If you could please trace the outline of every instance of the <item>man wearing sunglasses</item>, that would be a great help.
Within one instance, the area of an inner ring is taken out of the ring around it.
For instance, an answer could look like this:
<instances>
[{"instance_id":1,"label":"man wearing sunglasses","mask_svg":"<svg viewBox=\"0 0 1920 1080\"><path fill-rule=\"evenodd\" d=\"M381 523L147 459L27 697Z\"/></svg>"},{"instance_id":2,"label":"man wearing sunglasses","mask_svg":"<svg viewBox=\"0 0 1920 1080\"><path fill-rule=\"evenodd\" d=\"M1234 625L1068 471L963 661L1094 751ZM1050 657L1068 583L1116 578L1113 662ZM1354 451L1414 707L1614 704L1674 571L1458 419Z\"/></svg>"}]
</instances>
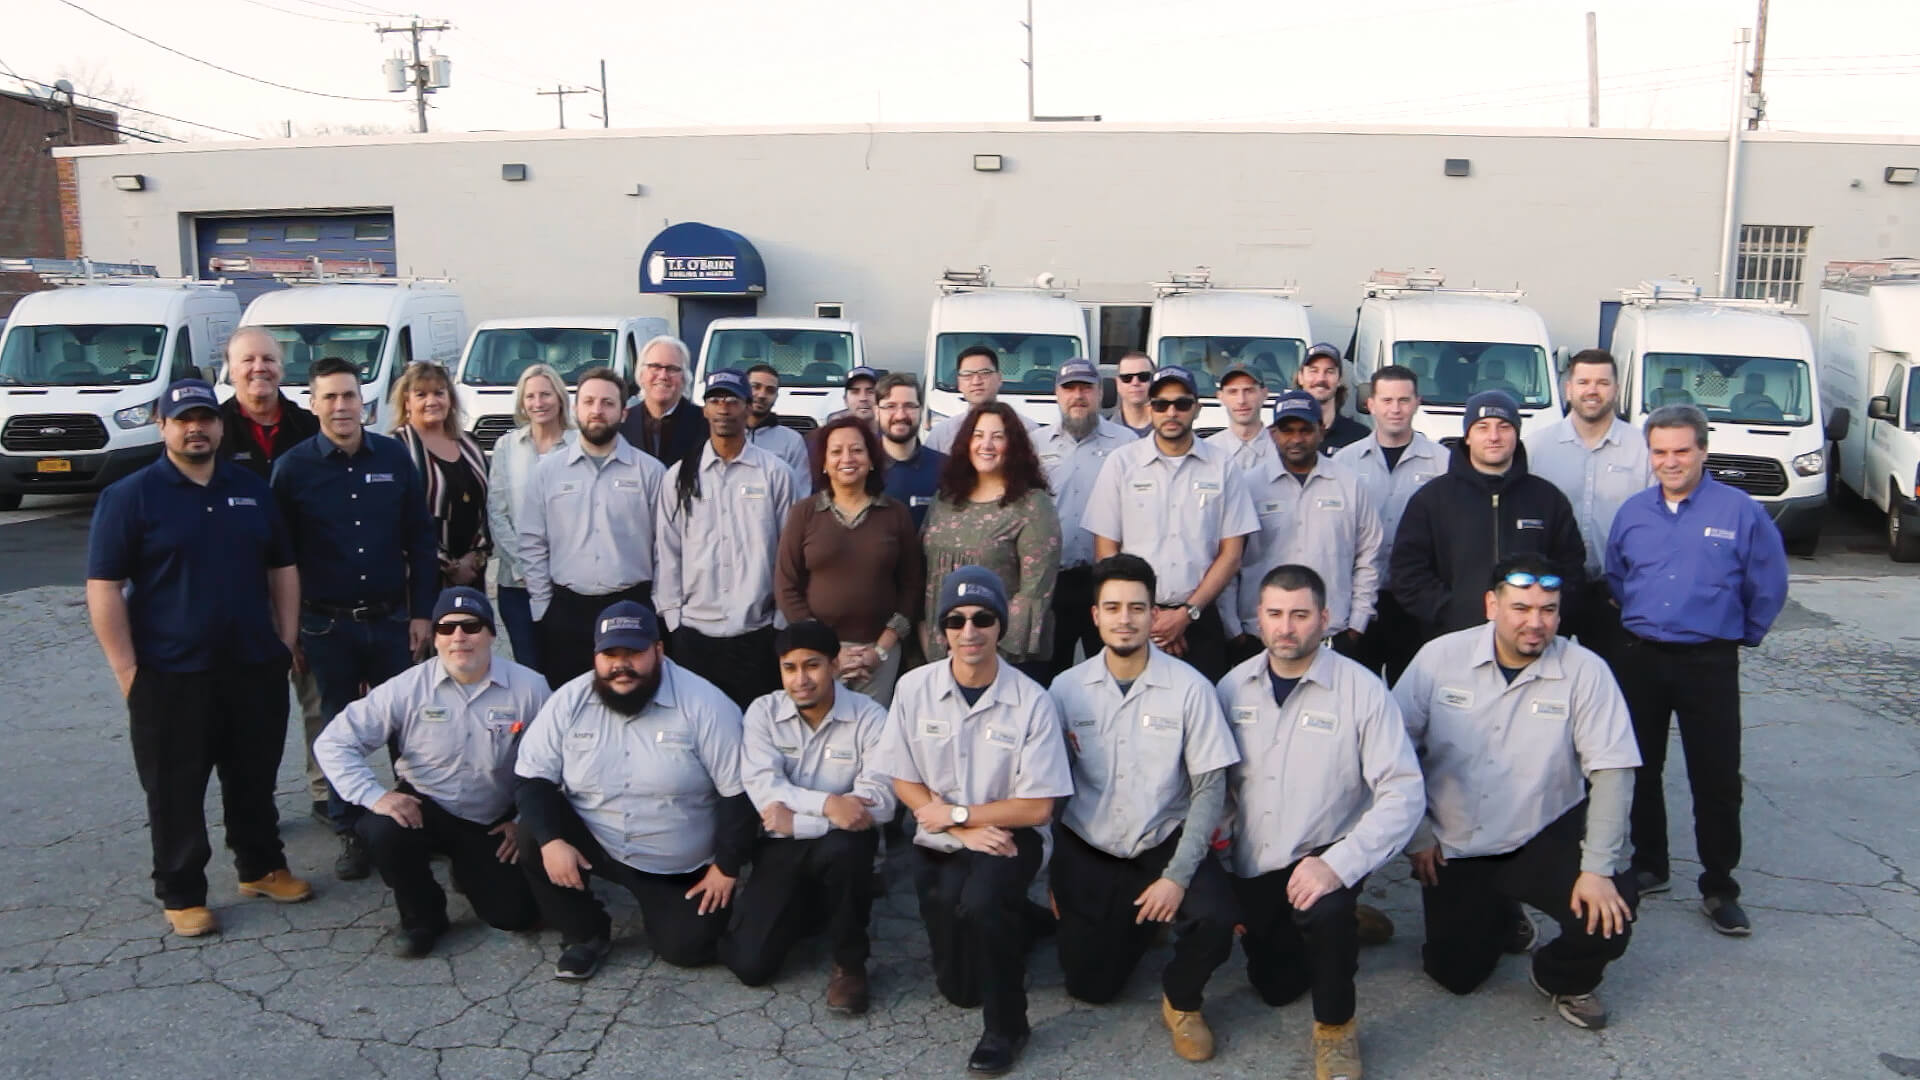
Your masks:
<instances>
[{"instance_id":1,"label":"man wearing sunglasses","mask_svg":"<svg viewBox=\"0 0 1920 1080\"><path fill-rule=\"evenodd\" d=\"M956 359L955 379L957 388L968 409L934 423L924 442L925 446L944 455L952 454L952 445L967 414L973 408L996 401L1003 381L1000 369L1000 355L991 345L979 344L964 348ZM1023 424L1034 441L1039 442L1038 430L1043 426L1020 412Z\"/></svg>"},{"instance_id":2,"label":"man wearing sunglasses","mask_svg":"<svg viewBox=\"0 0 1920 1080\"><path fill-rule=\"evenodd\" d=\"M1147 437L1153 433L1153 420L1148 402L1150 382L1154 367L1153 359L1144 352L1130 351L1118 360L1116 378L1116 404L1107 417L1112 422L1131 431L1136 437Z\"/></svg>"},{"instance_id":3,"label":"man wearing sunglasses","mask_svg":"<svg viewBox=\"0 0 1920 1080\"><path fill-rule=\"evenodd\" d=\"M948 657L901 676L873 768L893 778L894 793L918 823L914 844L914 879L938 988L950 1002L962 1008L983 1007L984 1033L968 1061L969 1072L997 1076L1011 1069L1029 1034L1025 980L1030 931L1027 891L1044 860L1044 832L1056 800L1073 790L1058 714L1045 689L996 655L1007 619L1008 601L998 575L978 565L956 568L943 579L933 616L949 647Z\"/></svg>"},{"instance_id":4,"label":"man wearing sunglasses","mask_svg":"<svg viewBox=\"0 0 1920 1080\"><path fill-rule=\"evenodd\" d=\"M1524 902L1550 915L1561 927L1557 939L1530 952L1530 980L1568 1024L1595 1031L1607 1025L1608 1011L1595 992L1607 964L1625 954L1638 897L1625 857L1635 771L1642 761L1624 700L1606 663L1590 650L1557 636L1565 583L1556 564L1536 553L1504 557L1494 567L1482 601L1488 624L1447 634L1423 646L1393 691L1425 771L1428 811L1407 850L1422 891L1426 939L1422 952L1424 971L1454 994L1468 994L1487 979L1510 944L1513 906Z\"/></svg>"},{"instance_id":5,"label":"man wearing sunglasses","mask_svg":"<svg viewBox=\"0 0 1920 1080\"><path fill-rule=\"evenodd\" d=\"M1240 471L1218 447L1195 439L1192 428L1198 405L1195 379L1185 368L1169 365L1155 373L1148 398L1156 427L1153 436L1110 453L1096 482L1082 524L1094 537L1096 559L1124 552L1142 557L1156 570L1158 585L1151 637L1154 644L1193 665L1213 682L1228 669L1226 633L1215 603L1239 569L1245 538L1260 528Z\"/></svg>"},{"instance_id":6,"label":"man wearing sunglasses","mask_svg":"<svg viewBox=\"0 0 1920 1080\"><path fill-rule=\"evenodd\" d=\"M354 822L374 867L393 892L400 923L394 953L404 958L425 957L449 925L445 894L436 881L428 859L438 853L450 858L452 880L482 921L500 930L527 930L538 912L517 861L520 855L514 804L514 766L521 734L550 696L546 681L538 672L494 654L495 615L483 592L460 585L441 592L432 612L435 655L372 689L367 696L347 706L316 738L314 755L341 798L368 811ZM391 750L397 783L390 789L376 775L367 758L379 750Z\"/></svg>"}]
</instances>

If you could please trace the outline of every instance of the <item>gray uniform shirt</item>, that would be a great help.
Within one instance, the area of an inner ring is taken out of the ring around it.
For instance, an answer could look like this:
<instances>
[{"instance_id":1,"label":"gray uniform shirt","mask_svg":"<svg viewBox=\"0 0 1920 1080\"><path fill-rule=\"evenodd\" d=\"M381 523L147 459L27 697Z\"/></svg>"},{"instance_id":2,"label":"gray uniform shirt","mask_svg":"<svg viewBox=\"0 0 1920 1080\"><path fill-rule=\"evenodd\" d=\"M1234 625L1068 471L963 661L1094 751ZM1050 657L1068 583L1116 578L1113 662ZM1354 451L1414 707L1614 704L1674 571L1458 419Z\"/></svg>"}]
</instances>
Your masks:
<instances>
[{"instance_id":1,"label":"gray uniform shirt","mask_svg":"<svg viewBox=\"0 0 1920 1080\"><path fill-rule=\"evenodd\" d=\"M313 756L342 799L368 809L389 792L368 762L367 756L392 743L399 749L394 772L417 792L461 819L489 826L512 815L515 783L514 768L520 736L550 696L545 677L534 671L495 654L484 681L465 687L451 678L437 655L382 683L340 712L314 740Z\"/></svg>"},{"instance_id":2,"label":"gray uniform shirt","mask_svg":"<svg viewBox=\"0 0 1920 1080\"><path fill-rule=\"evenodd\" d=\"M1243 440L1230 426L1207 437L1205 441L1221 450L1233 465L1248 474L1257 474L1272 468L1281 468L1278 450L1267 428L1261 428L1259 434L1249 440Z\"/></svg>"},{"instance_id":3,"label":"gray uniform shirt","mask_svg":"<svg viewBox=\"0 0 1920 1080\"><path fill-rule=\"evenodd\" d=\"M1559 636L1550 639L1542 654L1507 683L1497 665L1492 624L1444 634L1422 648L1393 690L1427 778L1428 821L1410 849L1424 850L1428 826L1446 858L1501 854L1514 851L1587 797L1587 776L1596 770L1638 768L1641 759L1624 700L1607 665L1592 652Z\"/></svg>"},{"instance_id":4,"label":"gray uniform shirt","mask_svg":"<svg viewBox=\"0 0 1920 1080\"><path fill-rule=\"evenodd\" d=\"M655 544L659 562L652 596L658 614L670 629L686 625L709 637L733 637L774 624L777 617L773 594L773 566L779 533L794 498L793 475L775 455L749 444L731 462L719 457L709 439L698 455L700 493L683 513L676 488L680 470L689 467L685 459L669 468L660 483Z\"/></svg>"},{"instance_id":5,"label":"gray uniform shirt","mask_svg":"<svg viewBox=\"0 0 1920 1080\"><path fill-rule=\"evenodd\" d=\"M591 597L607 595L654 579L654 517L664 470L659 463L616 435L613 452L603 461L595 461L579 441L540 460L517 510L523 573L536 620L544 616L556 584Z\"/></svg>"},{"instance_id":6,"label":"gray uniform shirt","mask_svg":"<svg viewBox=\"0 0 1920 1080\"><path fill-rule=\"evenodd\" d=\"M1193 778L1231 765L1240 759L1211 686L1194 668L1150 645L1147 667L1124 695L1107 667L1105 649L1056 677L1049 691L1063 721L1075 791L1062 810L1061 823L1091 846L1120 858L1135 858L1166 841L1187 818Z\"/></svg>"},{"instance_id":7,"label":"gray uniform shirt","mask_svg":"<svg viewBox=\"0 0 1920 1080\"><path fill-rule=\"evenodd\" d=\"M1072 794L1073 785L1057 710L1044 688L1002 659L994 680L970 706L952 676L950 661L928 664L902 675L896 687L886 729L872 768L884 775L923 785L948 804L967 806L1013 798L1058 798ZM949 834L918 830L913 842L938 851L958 851L963 845ZM1047 829L1036 829L1047 842Z\"/></svg>"},{"instance_id":8,"label":"gray uniform shirt","mask_svg":"<svg viewBox=\"0 0 1920 1080\"><path fill-rule=\"evenodd\" d=\"M811 465L806 438L800 431L775 422L759 428L748 428L746 434L748 443L775 456L791 471L796 491L811 492Z\"/></svg>"},{"instance_id":9,"label":"gray uniform shirt","mask_svg":"<svg viewBox=\"0 0 1920 1080\"><path fill-rule=\"evenodd\" d=\"M923 441L924 445L941 453L951 455L953 442L957 436L961 424L972 407L968 406L960 412L935 423ZM1030 438L1038 445L1045 425L1022 413L1018 413Z\"/></svg>"},{"instance_id":10,"label":"gray uniform shirt","mask_svg":"<svg viewBox=\"0 0 1920 1080\"><path fill-rule=\"evenodd\" d=\"M1320 857L1349 887L1384 864L1413 835L1426 804L1421 773L1398 708L1379 678L1358 664L1323 647L1282 706L1275 703L1265 651L1234 667L1218 685L1218 694L1243 760L1228 771L1233 827L1232 865L1236 875L1251 877L1280 870L1323 847Z\"/></svg>"},{"instance_id":11,"label":"gray uniform shirt","mask_svg":"<svg viewBox=\"0 0 1920 1080\"><path fill-rule=\"evenodd\" d=\"M713 861L720 800L744 792L740 777L741 712L718 688L663 657L661 684L653 700L637 715L626 717L605 707L595 694L591 670L556 690L523 737L515 770L519 776L547 780L558 786L606 852L621 863L649 874L691 873Z\"/></svg>"},{"instance_id":12,"label":"gray uniform shirt","mask_svg":"<svg viewBox=\"0 0 1920 1080\"><path fill-rule=\"evenodd\" d=\"M1528 471L1549 480L1568 497L1586 548L1586 569L1589 581L1603 580L1605 551L1614 517L1626 499L1652 484L1648 450L1641 431L1615 415L1608 433L1592 448L1582 441L1570 416L1525 438Z\"/></svg>"},{"instance_id":13,"label":"gray uniform shirt","mask_svg":"<svg viewBox=\"0 0 1920 1080\"><path fill-rule=\"evenodd\" d=\"M1318 455L1304 485L1276 458L1270 468L1246 476L1261 529L1248 539L1239 571L1217 602L1229 638L1243 632L1257 635L1260 582L1271 569L1284 564L1306 565L1319 573L1327 589L1328 635L1349 629L1365 630L1373 618L1377 600L1383 530L1373 499L1351 470Z\"/></svg>"},{"instance_id":14,"label":"gray uniform shirt","mask_svg":"<svg viewBox=\"0 0 1920 1080\"><path fill-rule=\"evenodd\" d=\"M1137 440L1130 430L1101 418L1096 429L1084 439L1076 441L1063 427L1044 428L1036 444L1036 451L1046 475L1060 521L1063 543L1061 569L1091 565L1094 560L1093 537L1081 525L1091 492L1107 457L1114 451Z\"/></svg>"},{"instance_id":15,"label":"gray uniform shirt","mask_svg":"<svg viewBox=\"0 0 1920 1080\"><path fill-rule=\"evenodd\" d=\"M817 728L809 726L788 694L781 690L755 699L745 712L741 757L741 779L756 808L762 812L777 801L794 812L794 838L809 839L825 836L832 826L823 811L828 794L850 794L867 799L875 822L891 819L897 801L889 777L874 770L874 757L886 730L887 710L865 695L836 686L834 703Z\"/></svg>"},{"instance_id":16,"label":"gray uniform shirt","mask_svg":"<svg viewBox=\"0 0 1920 1080\"><path fill-rule=\"evenodd\" d=\"M1189 453L1173 459L1160 454L1155 437L1142 438L1109 454L1096 482L1083 519L1083 527L1093 535L1117 542L1122 552L1140 556L1154 567L1158 581L1157 604L1182 604L1199 585L1225 539L1250 535L1259 528L1240 470L1233 468L1222 451L1202 440L1193 441Z\"/></svg>"},{"instance_id":17,"label":"gray uniform shirt","mask_svg":"<svg viewBox=\"0 0 1920 1080\"><path fill-rule=\"evenodd\" d=\"M1383 592L1390 584L1388 574L1393 540L1408 501L1421 486L1448 471L1448 451L1419 432L1414 432L1411 443L1403 450L1398 465L1389 472L1385 453L1373 434L1334 453L1333 461L1350 469L1358 478L1381 517L1382 537L1378 558L1379 574L1378 588Z\"/></svg>"}]
</instances>

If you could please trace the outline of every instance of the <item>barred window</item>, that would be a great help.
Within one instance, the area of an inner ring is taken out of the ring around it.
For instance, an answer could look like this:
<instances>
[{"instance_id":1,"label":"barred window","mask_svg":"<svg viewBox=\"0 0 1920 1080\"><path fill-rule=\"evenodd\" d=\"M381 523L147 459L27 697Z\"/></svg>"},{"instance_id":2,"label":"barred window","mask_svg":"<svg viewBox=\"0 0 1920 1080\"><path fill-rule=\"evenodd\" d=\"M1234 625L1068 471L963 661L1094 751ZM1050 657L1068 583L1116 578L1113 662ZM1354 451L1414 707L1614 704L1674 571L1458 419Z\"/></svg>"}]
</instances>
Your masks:
<instances>
[{"instance_id":1,"label":"barred window","mask_svg":"<svg viewBox=\"0 0 1920 1080\"><path fill-rule=\"evenodd\" d=\"M1808 249L1811 226L1743 225L1740 230L1734 296L1773 300L1799 307L1803 270Z\"/></svg>"}]
</instances>

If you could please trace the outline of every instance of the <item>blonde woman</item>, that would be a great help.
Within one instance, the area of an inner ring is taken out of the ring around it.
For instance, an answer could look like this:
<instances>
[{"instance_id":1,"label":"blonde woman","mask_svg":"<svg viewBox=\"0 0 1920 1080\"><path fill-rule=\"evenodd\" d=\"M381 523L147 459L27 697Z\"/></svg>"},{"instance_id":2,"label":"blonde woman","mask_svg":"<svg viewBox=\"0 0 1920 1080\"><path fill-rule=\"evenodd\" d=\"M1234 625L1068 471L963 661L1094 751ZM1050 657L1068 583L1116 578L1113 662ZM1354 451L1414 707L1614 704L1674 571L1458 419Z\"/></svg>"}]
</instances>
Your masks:
<instances>
[{"instance_id":1,"label":"blonde woman","mask_svg":"<svg viewBox=\"0 0 1920 1080\"><path fill-rule=\"evenodd\" d=\"M516 427L498 440L493 449L486 518L494 544L497 608L508 635L515 660L526 666L538 668L537 648L529 593L525 586L518 546L517 502L540 458L574 442L576 438L567 389L558 371L546 364L532 364L519 375L514 394Z\"/></svg>"},{"instance_id":2,"label":"blonde woman","mask_svg":"<svg viewBox=\"0 0 1920 1080\"><path fill-rule=\"evenodd\" d=\"M393 386L391 409L395 419L393 433L407 448L424 485L430 512L438 525L440 587L481 584L490 549L487 526L488 469L485 454L463 430L448 370L437 364L421 362L409 365Z\"/></svg>"}]
</instances>

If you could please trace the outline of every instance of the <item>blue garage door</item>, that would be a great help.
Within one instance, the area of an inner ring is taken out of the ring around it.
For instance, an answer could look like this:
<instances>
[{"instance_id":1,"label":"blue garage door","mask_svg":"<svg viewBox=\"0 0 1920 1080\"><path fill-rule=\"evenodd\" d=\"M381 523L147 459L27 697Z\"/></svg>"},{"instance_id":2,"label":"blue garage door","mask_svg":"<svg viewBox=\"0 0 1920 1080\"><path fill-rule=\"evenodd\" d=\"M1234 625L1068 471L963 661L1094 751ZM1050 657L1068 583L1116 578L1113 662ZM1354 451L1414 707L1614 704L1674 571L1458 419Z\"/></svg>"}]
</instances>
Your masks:
<instances>
[{"instance_id":1,"label":"blue garage door","mask_svg":"<svg viewBox=\"0 0 1920 1080\"><path fill-rule=\"evenodd\" d=\"M261 293L281 286L269 273L213 272L208 265L211 258L248 258L303 259L315 256L329 260L373 260L384 274L395 274L394 214L390 211L343 214L285 214L269 216L203 216L196 218L196 275L203 279L228 278L244 306Z\"/></svg>"}]
</instances>

